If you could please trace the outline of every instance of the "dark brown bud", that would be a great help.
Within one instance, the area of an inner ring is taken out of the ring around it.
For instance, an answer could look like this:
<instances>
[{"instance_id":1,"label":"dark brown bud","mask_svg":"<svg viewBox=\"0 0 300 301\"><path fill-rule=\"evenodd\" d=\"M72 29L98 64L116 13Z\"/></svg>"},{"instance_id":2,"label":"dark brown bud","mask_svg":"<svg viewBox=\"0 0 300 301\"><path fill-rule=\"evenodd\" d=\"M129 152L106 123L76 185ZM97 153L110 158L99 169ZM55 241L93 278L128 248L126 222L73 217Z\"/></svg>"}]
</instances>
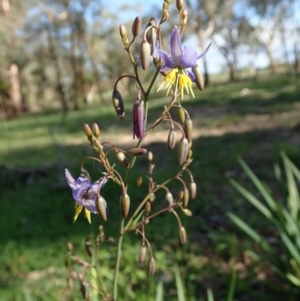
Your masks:
<instances>
[{"instance_id":1,"label":"dark brown bud","mask_svg":"<svg viewBox=\"0 0 300 301\"><path fill-rule=\"evenodd\" d=\"M143 263L144 259L145 259L146 251L147 250L145 245L143 244L140 249L139 251L138 258L138 263Z\"/></svg>"},{"instance_id":2,"label":"dark brown bud","mask_svg":"<svg viewBox=\"0 0 300 301\"><path fill-rule=\"evenodd\" d=\"M153 158L153 153L150 151L149 150L147 158L149 162L152 162Z\"/></svg>"},{"instance_id":3,"label":"dark brown bud","mask_svg":"<svg viewBox=\"0 0 300 301\"><path fill-rule=\"evenodd\" d=\"M82 281L80 284L80 291L83 299L87 299L88 295L87 291L86 286Z\"/></svg>"},{"instance_id":4,"label":"dark brown bud","mask_svg":"<svg viewBox=\"0 0 300 301\"><path fill-rule=\"evenodd\" d=\"M150 276L153 276L155 272L156 263L154 257L151 256L148 262L148 272Z\"/></svg>"},{"instance_id":5,"label":"dark brown bud","mask_svg":"<svg viewBox=\"0 0 300 301\"><path fill-rule=\"evenodd\" d=\"M89 125L85 123L84 126L84 131L87 137L91 137L92 135L92 131Z\"/></svg>"},{"instance_id":6,"label":"dark brown bud","mask_svg":"<svg viewBox=\"0 0 300 301\"><path fill-rule=\"evenodd\" d=\"M147 150L143 148L133 148L129 150L128 149L127 153L132 156L136 156L143 155L147 153Z\"/></svg>"},{"instance_id":7,"label":"dark brown bud","mask_svg":"<svg viewBox=\"0 0 300 301\"><path fill-rule=\"evenodd\" d=\"M128 194L126 193L121 195L120 200L121 212L123 217L126 218L128 214L130 206L130 198Z\"/></svg>"},{"instance_id":8,"label":"dark brown bud","mask_svg":"<svg viewBox=\"0 0 300 301\"><path fill-rule=\"evenodd\" d=\"M178 161L180 166L182 166L186 160L189 149L188 145L188 141L185 137L181 137L183 138L180 141L178 151Z\"/></svg>"},{"instance_id":9,"label":"dark brown bud","mask_svg":"<svg viewBox=\"0 0 300 301\"><path fill-rule=\"evenodd\" d=\"M141 176L137 178L135 183L137 187L140 187L142 185L143 181L143 180L142 176Z\"/></svg>"},{"instance_id":10,"label":"dark brown bud","mask_svg":"<svg viewBox=\"0 0 300 301\"><path fill-rule=\"evenodd\" d=\"M195 199L197 191L197 187L195 182L191 182L190 185L190 193L191 199Z\"/></svg>"},{"instance_id":11,"label":"dark brown bud","mask_svg":"<svg viewBox=\"0 0 300 301\"><path fill-rule=\"evenodd\" d=\"M86 253L89 257L92 257L92 246L89 238L88 235L85 239L84 246Z\"/></svg>"},{"instance_id":12,"label":"dark brown bud","mask_svg":"<svg viewBox=\"0 0 300 301\"><path fill-rule=\"evenodd\" d=\"M123 166L127 168L129 167L129 163L124 153L120 151L116 151L116 156L118 160Z\"/></svg>"},{"instance_id":13,"label":"dark brown bud","mask_svg":"<svg viewBox=\"0 0 300 301\"><path fill-rule=\"evenodd\" d=\"M140 55L142 68L143 70L147 70L149 66L150 62L151 52L151 47L147 40L145 39L143 39L141 46L141 50Z\"/></svg>"},{"instance_id":14,"label":"dark brown bud","mask_svg":"<svg viewBox=\"0 0 300 301\"><path fill-rule=\"evenodd\" d=\"M96 205L97 211L100 217L105 221L107 221L107 214L106 209L107 205L105 199L101 196L99 196L96 201Z\"/></svg>"},{"instance_id":15,"label":"dark brown bud","mask_svg":"<svg viewBox=\"0 0 300 301\"><path fill-rule=\"evenodd\" d=\"M186 187L183 192L184 196L183 194L183 206L185 209L188 205L189 199L189 191Z\"/></svg>"},{"instance_id":16,"label":"dark brown bud","mask_svg":"<svg viewBox=\"0 0 300 301\"><path fill-rule=\"evenodd\" d=\"M151 209L151 202L149 201L147 201L145 205L145 211L148 215L150 213Z\"/></svg>"},{"instance_id":17,"label":"dark brown bud","mask_svg":"<svg viewBox=\"0 0 300 301\"><path fill-rule=\"evenodd\" d=\"M99 127L97 123L93 123L92 128L92 130L94 137L98 139L100 136L100 131Z\"/></svg>"},{"instance_id":18,"label":"dark brown bud","mask_svg":"<svg viewBox=\"0 0 300 301\"><path fill-rule=\"evenodd\" d=\"M137 139L141 139L144 137L145 133L145 126L146 126L145 122L144 101L140 99L140 94L138 94L138 96L133 105L132 119L133 125L133 140L136 136Z\"/></svg>"},{"instance_id":19,"label":"dark brown bud","mask_svg":"<svg viewBox=\"0 0 300 301\"><path fill-rule=\"evenodd\" d=\"M199 66L196 64L193 68L192 66L192 71L195 77L195 81L196 85L197 86L199 90L204 90L204 83L202 74Z\"/></svg>"},{"instance_id":20,"label":"dark brown bud","mask_svg":"<svg viewBox=\"0 0 300 301\"><path fill-rule=\"evenodd\" d=\"M181 11L182 10L184 5L184 1L182 0L176 0L176 6L178 11Z\"/></svg>"},{"instance_id":21,"label":"dark brown bud","mask_svg":"<svg viewBox=\"0 0 300 301\"><path fill-rule=\"evenodd\" d=\"M185 121L184 126L184 131L187 139L189 143L192 141L193 125L192 120L189 118L188 117ZM189 148L190 150L190 147Z\"/></svg>"},{"instance_id":22,"label":"dark brown bud","mask_svg":"<svg viewBox=\"0 0 300 301\"><path fill-rule=\"evenodd\" d=\"M136 17L133 23L132 28L132 33L135 38L139 33L141 28L142 22L142 21L140 17Z\"/></svg>"},{"instance_id":23,"label":"dark brown bud","mask_svg":"<svg viewBox=\"0 0 300 301\"><path fill-rule=\"evenodd\" d=\"M168 147L170 150L174 148L176 144L177 140L176 138L177 134L175 130L174 129L170 129L168 136Z\"/></svg>"},{"instance_id":24,"label":"dark brown bud","mask_svg":"<svg viewBox=\"0 0 300 301\"><path fill-rule=\"evenodd\" d=\"M186 117L186 115L184 109L181 107L179 107L178 110L178 115L180 123L183 125L185 121Z\"/></svg>"},{"instance_id":25,"label":"dark brown bud","mask_svg":"<svg viewBox=\"0 0 300 301\"><path fill-rule=\"evenodd\" d=\"M113 105L117 114L117 115L120 119L124 118L125 114L124 104L123 99L119 91L118 90L114 90L112 94L112 99Z\"/></svg>"},{"instance_id":26,"label":"dark brown bud","mask_svg":"<svg viewBox=\"0 0 300 301\"><path fill-rule=\"evenodd\" d=\"M182 225L179 230L180 240L181 245L184 245L186 242L187 237L186 235L186 231L184 227Z\"/></svg>"}]
</instances>

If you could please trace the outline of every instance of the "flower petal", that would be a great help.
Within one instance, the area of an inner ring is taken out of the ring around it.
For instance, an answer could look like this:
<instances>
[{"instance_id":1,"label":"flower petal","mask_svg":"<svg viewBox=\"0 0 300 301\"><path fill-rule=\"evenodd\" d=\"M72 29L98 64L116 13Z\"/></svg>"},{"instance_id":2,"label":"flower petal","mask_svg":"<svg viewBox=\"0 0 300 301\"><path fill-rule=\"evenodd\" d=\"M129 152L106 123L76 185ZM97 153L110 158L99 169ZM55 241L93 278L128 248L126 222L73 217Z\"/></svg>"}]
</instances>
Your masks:
<instances>
[{"instance_id":1,"label":"flower petal","mask_svg":"<svg viewBox=\"0 0 300 301\"><path fill-rule=\"evenodd\" d=\"M195 82L195 77L193 73L189 70L185 70L186 73L192 81L193 82Z\"/></svg>"},{"instance_id":2,"label":"flower petal","mask_svg":"<svg viewBox=\"0 0 300 301\"><path fill-rule=\"evenodd\" d=\"M175 27L172 31L170 41L170 50L171 54L172 62L175 66L179 66L180 61L183 53L183 50L181 45L179 33L177 27Z\"/></svg>"},{"instance_id":3,"label":"flower petal","mask_svg":"<svg viewBox=\"0 0 300 301\"><path fill-rule=\"evenodd\" d=\"M183 50L183 54L180 60L180 67L184 69L193 67L197 62L197 53L195 50L188 46L185 46Z\"/></svg>"},{"instance_id":4,"label":"flower petal","mask_svg":"<svg viewBox=\"0 0 300 301\"><path fill-rule=\"evenodd\" d=\"M198 59L204 56L208 51L212 44L210 43L203 53L197 56L199 57L196 59Z\"/></svg>"},{"instance_id":5,"label":"flower petal","mask_svg":"<svg viewBox=\"0 0 300 301\"><path fill-rule=\"evenodd\" d=\"M68 184L72 190L76 189L77 187L76 181L75 180L72 176L68 170L69 169L65 169L65 173L66 179L68 183Z\"/></svg>"},{"instance_id":6,"label":"flower petal","mask_svg":"<svg viewBox=\"0 0 300 301\"><path fill-rule=\"evenodd\" d=\"M157 50L161 59L163 60L164 64L160 70L161 71L163 71L162 68L167 67L168 69L172 69L176 67L168 56L168 54L167 54L163 51L162 50L157 48Z\"/></svg>"}]
</instances>

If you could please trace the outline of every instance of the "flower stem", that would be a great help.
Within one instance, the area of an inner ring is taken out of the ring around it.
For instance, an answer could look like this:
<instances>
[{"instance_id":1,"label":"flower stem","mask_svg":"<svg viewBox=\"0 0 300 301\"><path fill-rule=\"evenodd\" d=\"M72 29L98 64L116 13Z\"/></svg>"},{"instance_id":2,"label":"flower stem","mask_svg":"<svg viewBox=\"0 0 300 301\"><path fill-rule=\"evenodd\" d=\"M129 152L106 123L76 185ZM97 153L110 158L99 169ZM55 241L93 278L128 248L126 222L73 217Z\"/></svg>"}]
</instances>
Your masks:
<instances>
[{"instance_id":1,"label":"flower stem","mask_svg":"<svg viewBox=\"0 0 300 301\"><path fill-rule=\"evenodd\" d=\"M122 246L123 236L124 219L123 216L120 225L120 234L118 239L117 250L115 267L115 271L113 281L113 301L117 301L118 291L118 277L120 265L121 253Z\"/></svg>"}]
</instances>

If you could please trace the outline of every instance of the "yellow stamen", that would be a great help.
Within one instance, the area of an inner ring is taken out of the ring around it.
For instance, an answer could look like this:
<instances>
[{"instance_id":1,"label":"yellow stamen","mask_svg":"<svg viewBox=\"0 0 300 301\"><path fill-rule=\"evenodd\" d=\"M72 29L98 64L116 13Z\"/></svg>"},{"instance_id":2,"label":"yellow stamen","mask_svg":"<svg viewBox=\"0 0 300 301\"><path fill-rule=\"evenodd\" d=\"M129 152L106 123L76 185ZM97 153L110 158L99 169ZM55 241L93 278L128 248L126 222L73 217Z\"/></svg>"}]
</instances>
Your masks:
<instances>
[{"instance_id":1,"label":"yellow stamen","mask_svg":"<svg viewBox=\"0 0 300 301\"><path fill-rule=\"evenodd\" d=\"M83 206L78 204L79 203L75 203L75 214L73 220L74 224L75 222L76 221L78 216L82 210L83 208Z\"/></svg>"},{"instance_id":2,"label":"yellow stamen","mask_svg":"<svg viewBox=\"0 0 300 301\"><path fill-rule=\"evenodd\" d=\"M88 221L91 225L91 214L89 210L85 209L85 215L88 220Z\"/></svg>"}]
</instances>

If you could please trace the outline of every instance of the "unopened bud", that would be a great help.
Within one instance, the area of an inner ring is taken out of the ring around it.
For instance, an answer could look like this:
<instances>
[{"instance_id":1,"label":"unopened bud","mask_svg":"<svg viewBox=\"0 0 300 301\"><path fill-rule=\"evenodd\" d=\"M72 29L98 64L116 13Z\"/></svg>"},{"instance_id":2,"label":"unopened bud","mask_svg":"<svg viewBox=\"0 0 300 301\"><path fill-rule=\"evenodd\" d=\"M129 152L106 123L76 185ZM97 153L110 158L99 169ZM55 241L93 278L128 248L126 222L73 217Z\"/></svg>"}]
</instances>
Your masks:
<instances>
[{"instance_id":1,"label":"unopened bud","mask_svg":"<svg viewBox=\"0 0 300 301\"><path fill-rule=\"evenodd\" d=\"M120 119L124 118L125 114L124 104L122 96L118 90L114 90L112 94L112 99L113 105L117 114L117 115Z\"/></svg>"},{"instance_id":2,"label":"unopened bud","mask_svg":"<svg viewBox=\"0 0 300 301\"><path fill-rule=\"evenodd\" d=\"M186 237L187 239L186 235L186 231L184 227L182 225L179 230L180 240L181 245L184 245L186 242Z\"/></svg>"},{"instance_id":3,"label":"unopened bud","mask_svg":"<svg viewBox=\"0 0 300 301\"><path fill-rule=\"evenodd\" d=\"M145 245L143 244L140 249L139 251L138 258L138 263L143 263L144 259L145 259L146 251L147 250Z\"/></svg>"},{"instance_id":4,"label":"unopened bud","mask_svg":"<svg viewBox=\"0 0 300 301\"><path fill-rule=\"evenodd\" d=\"M150 151L149 150L147 158L149 162L152 162L153 158L153 153Z\"/></svg>"},{"instance_id":5,"label":"unopened bud","mask_svg":"<svg viewBox=\"0 0 300 301\"><path fill-rule=\"evenodd\" d=\"M189 149L188 145L188 141L185 137L181 137L183 138L180 141L178 151L178 161L180 166L182 166L186 160Z\"/></svg>"},{"instance_id":6,"label":"unopened bud","mask_svg":"<svg viewBox=\"0 0 300 301\"><path fill-rule=\"evenodd\" d=\"M184 194L183 190L181 190L178 195L177 198L177 200L178 202L182 200L184 196Z\"/></svg>"},{"instance_id":7,"label":"unopened bud","mask_svg":"<svg viewBox=\"0 0 300 301\"><path fill-rule=\"evenodd\" d=\"M96 201L96 208L99 215L104 221L107 221L107 211L106 213L107 205L105 199L101 196L99 196Z\"/></svg>"},{"instance_id":8,"label":"unopened bud","mask_svg":"<svg viewBox=\"0 0 300 301\"><path fill-rule=\"evenodd\" d=\"M192 68L192 73L193 73L195 77L195 81L196 85L199 90L204 90L204 82L202 74L199 66L197 64L193 67Z\"/></svg>"},{"instance_id":9,"label":"unopened bud","mask_svg":"<svg viewBox=\"0 0 300 301\"><path fill-rule=\"evenodd\" d=\"M151 202L149 201L147 201L145 205L145 211L148 215L150 213L151 209Z\"/></svg>"},{"instance_id":10,"label":"unopened bud","mask_svg":"<svg viewBox=\"0 0 300 301\"><path fill-rule=\"evenodd\" d=\"M184 1L182 0L176 0L176 6L178 11L181 11L184 5Z\"/></svg>"},{"instance_id":11,"label":"unopened bud","mask_svg":"<svg viewBox=\"0 0 300 301\"><path fill-rule=\"evenodd\" d=\"M127 168L129 167L129 163L124 153L120 151L116 151L116 156L118 160L123 166Z\"/></svg>"},{"instance_id":12,"label":"unopened bud","mask_svg":"<svg viewBox=\"0 0 300 301\"><path fill-rule=\"evenodd\" d=\"M183 192L184 196L183 194L183 206L185 209L188 205L189 199L189 191L186 187Z\"/></svg>"},{"instance_id":13,"label":"unopened bud","mask_svg":"<svg viewBox=\"0 0 300 301\"><path fill-rule=\"evenodd\" d=\"M186 9L183 9L180 16L180 22L181 28L184 28L187 23L188 13Z\"/></svg>"},{"instance_id":14,"label":"unopened bud","mask_svg":"<svg viewBox=\"0 0 300 301\"><path fill-rule=\"evenodd\" d=\"M197 187L195 182L191 182L190 185L190 195L191 199L195 199L197 191Z\"/></svg>"},{"instance_id":15,"label":"unopened bud","mask_svg":"<svg viewBox=\"0 0 300 301\"><path fill-rule=\"evenodd\" d=\"M150 276L153 276L155 272L156 263L154 257L151 256L148 262L148 272Z\"/></svg>"},{"instance_id":16,"label":"unopened bud","mask_svg":"<svg viewBox=\"0 0 300 301\"><path fill-rule=\"evenodd\" d=\"M92 257L92 248L91 243L89 237L86 237L84 244L85 249L86 253L89 257Z\"/></svg>"},{"instance_id":17,"label":"unopened bud","mask_svg":"<svg viewBox=\"0 0 300 301\"><path fill-rule=\"evenodd\" d=\"M147 40L145 39L143 39L141 46L141 50L140 55L142 68L143 70L147 70L149 66L150 62L151 52L151 47Z\"/></svg>"},{"instance_id":18,"label":"unopened bud","mask_svg":"<svg viewBox=\"0 0 300 301\"><path fill-rule=\"evenodd\" d=\"M135 38L139 33L141 28L142 22L142 21L140 17L136 17L133 23L132 28L132 33Z\"/></svg>"},{"instance_id":19,"label":"unopened bud","mask_svg":"<svg viewBox=\"0 0 300 301\"><path fill-rule=\"evenodd\" d=\"M176 144L177 140L176 138L177 134L175 130L174 129L170 129L168 136L168 147L170 150L174 148Z\"/></svg>"},{"instance_id":20,"label":"unopened bud","mask_svg":"<svg viewBox=\"0 0 300 301\"><path fill-rule=\"evenodd\" d=\"M168 201L169 205L169 207L172 207L174 203L173 195L169 192L167 192L166 195L166 200Z\"/></svg>"},{"instance_id":21,"label":"unopened bud","mask_svg":"<svg viewBox=\"0 0 300 301\"><path fill-rule=\"evenodd\" d=\"M184 131L187 139L189 143L192 141L193 125L192 120L189 118L188 117L185 121L184 126ZM190 150L190 147L189 148Z\"/></svg>"},{"instance_id":22,"label":"unopened bud","mask_svg":"<svg viewBox=\"0 0 300 301\"><path fill-rule=\"evenodd\" d=\"M144 148L133 148L129 150L128 149L127 153L132 156L136 156L143 155L147 153L147 150Z\"/></svg>"},{"instance_id":23,"label":"unopened bud","mask_svg":"<svg viewBox=\"0 0 300 301\"><path fill-rule=\"evenodd\" d=\"M121 195L120 200L121 212L123 217L126 218L128 214L130 206L130 198L128 194L126 193Z\"/></svg>"},{"instance_id":24,"label":"unopened bud","mask_svg":"<svg viewBox=\"0 0 300 301\"><path fill-rule=\"evenodd\" d=\"M150 193L149 197L149 201L152 202L155 200L155 196L154 193Z\"/></svg>"},{"instance_id":25,"label":"unopened bud","mask_svg":"<svg viewBox=\"0 0 300 301\"><path fill-rule=\"evenodd\" d=\"M126 37L127 35L126 29L124 25L120 25L119 28L119 32L122 39Z\"/></svg>"},{"instance_id":26,"label":"unopened bud","mask_svg":"<svg viewBox=\"0 0 300 301\"><path fill-rule=\"evenodd\" d=\"M137 178L135 184L138 188L139 187L142 185L143 181L143 180L142 176L141 176Z\"/></svg>"},{"instance_id":27,"label":"unopened bud","mask_svg":"<svg viewBox=\"0 0 300 301\"><path fill-rule=\"evenodd\" d=\"M138 95L138 99L136 100L135 101L133 107L132 119L133 125L133 140L136 136L137 139L141 139L144 137L145 133L145 122L144 101L140 99L140 95Z\"/></svg>"},{"instance_id":28,"label":"unopened bud","mask_svg":"<svg viewBox=\"0 0 300 301\"><path fill-rule=\"evenodd\" d=\"M178 110L178 117L181 124L183 125L185 121L186 117L186 115L184 109L181 107L179 107Z\"/></svg>"},{"instance_id":29,"label":"unopened bud","mask_svg":"<svg viewBox=\"0 0 300 301\"><path fill-rule=\"evenodd\" d=\"M92 135L92 131L89 125L85 123L84 126L84 131L87 137L91 137Z\"/></svg>"},{"instance_id":30,"label":"unopened bud","mask_svg":"<svg viewBox=\"0 0 300 301\"><path fill-rule=\"evenodd\" d=\"M182 208L182 210L185 215L190 217L191 215L192 217L192 211L186 208Z\"/></svg>"},{"instance_id":31,"label":"unopened bud","mask_svg":"<svg viewBox=\"0 0 300 301\"><path fill-rule=\"evenodd\" d=\"M100 131L99 127L97 123L93 123L92 128L92 130L94 137L98 139L100 136Z\"/></svg>"},{"instance_id":32,"label":"unopened bud","mask_svg":"<svg viewBox=\"0 0 300 301\"><path fill-rule=\"evenodd\" d=\"M69 242L68 241L67 246L69 252L73 252L73 246L71 242Z\"/></svg>"}]
</instances>

